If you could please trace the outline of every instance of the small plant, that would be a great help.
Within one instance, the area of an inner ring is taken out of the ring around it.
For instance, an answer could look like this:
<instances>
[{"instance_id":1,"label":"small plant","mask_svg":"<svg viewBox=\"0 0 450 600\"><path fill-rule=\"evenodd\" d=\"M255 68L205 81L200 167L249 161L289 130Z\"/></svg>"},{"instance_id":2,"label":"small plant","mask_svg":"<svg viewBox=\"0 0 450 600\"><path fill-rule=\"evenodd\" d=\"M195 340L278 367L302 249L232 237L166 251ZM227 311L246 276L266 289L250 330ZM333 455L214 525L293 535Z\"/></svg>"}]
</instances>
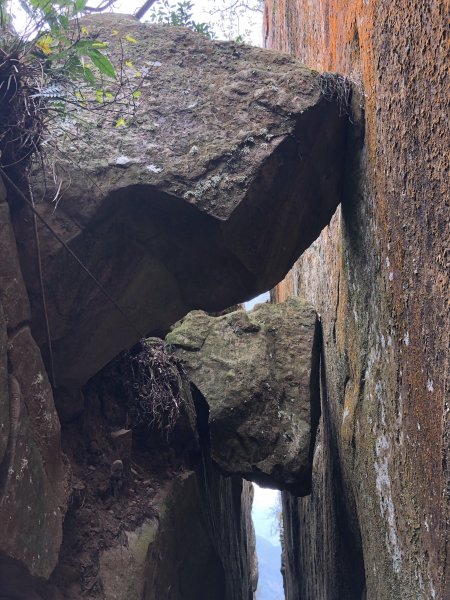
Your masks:
<instances>
[{"instance_id":1,"label":"small plant","mask_svg":"<svg viewBox=\"0 0 450 600\"><path fill-rule=\"evenodd\" d=\"M196 32L204 35L211 39L215 37L210 25L206 23L198 23L193 20L193 3L189 1L182 1L175 4L165 0L158 3L158 8L154 9L150 14L150 19L154 22L160 23L168 25L186 27Z\"/></svg>"},{"instance_id":2,"label":"small plant","mask_svg":"<svg viewBox=\"0 0 450 600\"><path fill-rule=\"evenodd\" d=\"M0 167L4 169L18 164L40 149L47 127L55 118L59 118L60 128L64 130L64 120L70 117L71 123L75 121L84 122L81 116L84 111L115 110L111 120L115 125L122 116L119 111L131 111L140 93L137 85L124 75L124 65L114 66L108 55L108 44L93 37L77 18L86 13L86 0L23 0L19 3L27 16L28 21L24 31L20 34L15 33L11 26L10 3L5 0L0 0Z\"/></svg>"},{"instance_id":3,"label":"small plant","mask_svg":"<svg viewBox=\"0 0 450 600\"><path fill-rule=\"evenodd\" d=\"M149 338L140 341L137 349L132 350L125 355L124 387L127 395L128 414L131 421L130 425L149 432L155 429L168 437L173 430L181 413L184 401L183 390L183 381L186 380L186 375L181 361L174 355L170 353L166 345L161 341Z\"/></svg>"}]
</instances>

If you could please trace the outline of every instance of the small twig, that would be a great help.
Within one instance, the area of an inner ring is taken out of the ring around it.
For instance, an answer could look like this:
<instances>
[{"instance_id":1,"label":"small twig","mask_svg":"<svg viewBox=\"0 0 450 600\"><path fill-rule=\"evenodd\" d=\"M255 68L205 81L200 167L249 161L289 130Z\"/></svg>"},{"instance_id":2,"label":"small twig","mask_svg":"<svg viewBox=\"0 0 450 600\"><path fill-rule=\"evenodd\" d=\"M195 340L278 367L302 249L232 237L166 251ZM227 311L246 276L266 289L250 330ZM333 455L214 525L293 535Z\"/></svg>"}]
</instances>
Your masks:
<instances>
[{"instance_id":1,"label":"small twig","mask_svg":"<svg viewBox=\"0 0 450 600\"><path fill-rule=\"evenodd\" d=\"M158 0L148 0L134 13L134 17L138 20L140 20L148 11L157 1Z\"/></svg>"}]
</instances>

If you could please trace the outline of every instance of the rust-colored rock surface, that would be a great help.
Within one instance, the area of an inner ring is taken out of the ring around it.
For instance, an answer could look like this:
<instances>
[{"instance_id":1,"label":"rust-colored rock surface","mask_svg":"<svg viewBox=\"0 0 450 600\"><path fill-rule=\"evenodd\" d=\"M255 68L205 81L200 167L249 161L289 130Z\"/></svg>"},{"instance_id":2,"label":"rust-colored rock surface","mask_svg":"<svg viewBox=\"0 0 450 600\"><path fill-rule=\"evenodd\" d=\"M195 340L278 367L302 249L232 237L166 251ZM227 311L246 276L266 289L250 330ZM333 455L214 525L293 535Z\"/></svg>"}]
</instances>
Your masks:
<instances>
[{"instance_id":1,"label":"rust-colored rock surface","mask_svg":"<svg viewBox=\"0 0 450 600\"><path fill-rule=\"evenodd\" d=\"M327 393L323 400L323 417L315 455L312 497L297 501L287 497L287 599L355 600L359 598L428 600L449 598L449 384L448 380L450 240L448 170L448 2L391 2L383 0L267 0L265 10L265 37L267 46L291 52L312 69L339 71L353 79L365 94L365 115L348 146L346 182L342 205L329 226L296 265L286 281L275 289L275 298L299 293L311 301L322 316Z\"/></svg>"},{"instance_id":2,"label":"rust-colored rock surface","mask_svg":"<svg viewBox=\"0 0 450 600\"><path fill-rule=\"evenodd\" d=\"M285 54L223 42L213 42L188 30L143 24L127 16L106 14L86 19L83 25L107 44L118 65L125 55L125 73L140 85L137 111L126 127L118 127L107 112L99 123L97 111L81 118L91 120L79 137L79 146L64 142L55 165L63 188L57 208L53 202L55 190L49 190L41 202L42 173L32 179L38 209L105 288L109 298L44 227L39 226L57 383L79 386L116 355L144 335L160 333L193 308L216 312L268 289L284 276L302 250L310 245L330 219L340 200L343 152L347 124L337 105L324 97L321 77ZM30 267L26 277L33 308L33 330L44 347L46 334L40 306L40 291L29 249L28 233L20 233L23 263Z\"/></svg>"}]
</instances>

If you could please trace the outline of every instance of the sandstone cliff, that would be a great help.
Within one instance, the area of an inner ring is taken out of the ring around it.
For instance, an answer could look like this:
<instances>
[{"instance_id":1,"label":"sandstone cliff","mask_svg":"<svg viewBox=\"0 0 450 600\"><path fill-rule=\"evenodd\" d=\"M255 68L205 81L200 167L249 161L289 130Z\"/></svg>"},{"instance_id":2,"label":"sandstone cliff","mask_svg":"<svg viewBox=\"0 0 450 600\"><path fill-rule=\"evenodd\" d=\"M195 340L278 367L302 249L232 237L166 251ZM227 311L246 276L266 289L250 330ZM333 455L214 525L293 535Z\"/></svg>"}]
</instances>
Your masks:
<instances>
[{"instance_id":1,"label":"sandstone cliff","mask_svg":"<svg viewBox=\"0 0 450 600\"><path fill-rule=\"evenodd\" d=\"M0 596L13 600L146 599L252 600L257 578L250 512L252 488L235 473L310 496L299 498L284 492L285 585L288 600L448 599L449 480L448 333L449 235L445 105L444 3L396 5L384 1L268 0L265 9L266 44L292 53L308 66L283 53L207 41L181 29L159 31L124 17L105 15L85 22L101 40L112 34L112 49L132 34L131 61L143 71L142 113L126 132L110 123L98 123L76 156L70 146L60 164L66 186L57 208L38 168L29 183L37 193L36 209L61 239L38 227L56 379L50 384L51 363L36 258L36 238L30 213L11 188L0 190L0 491ZM150 349L162 341L137 341L145 334L163 334L192 308L218 312L278 282L305 249L285 281L272 290L273 301L301 295L310 303L293 301L275 309L259 308L253 315L187 316L200 343L183 347L179 329L171 332L178 356L195 351L182 369L177 363L156 367L176 408L158 430L135 367L136 356L154 384ZM274 437L266 421L276 417L282 424ZM98 282L67 253L67 247L80 258ZM300 304L306 313L280 316ZM322 415L317 429L319 386ZM132 350L107 365L120 350ZM349 76L320 75L324 69ZM349 79L354 93L348 106Z\"/></svg>"},{"instance_id":2,"label":"sandstone cliff","mask_svg":"<svg viewBox=\"0 0 450 600\"><path fill-rule=\"evenodd\" d=\"M425 599L450 597L449 564L449 410L448 406L449 288L448 89L448 43L444 2L327 1L269 0L265 8L265 37L267 46L288 51L314 69L336 71L349 76L364 95L365 112L356 124L347 149L347 171L342 206L317 242L303 255L284 282L276 287L272 297L277 300L299 294L312 302L322 316L324 360L323 414L314 459L312 497L298 501L286 495L287 535L286 581L289 599Z\"/></svg>"},{"instance_id":3,"label":"sandstone cliff","mask_svg":"<svg viewBox=\"0 0 450 600\"><path fill-rule=\"evenodd\" d=\"M149 600L169 593L174 600L193 598L251 599L256 585L254 542L250 520L251 494L249 485L237 477L253 466L249 457L244 469L231 468L226 479L211 460L205 398L193 398L186 382L179 389L186 411L175 414L170 441L153 427L144 431L132 411L141 400L139 382L128 375L128 393L106 363L148 333L163 333L192 307L218 312L275 284L328 222L340 200L347 121L324 91L322 77L285 54L228 43L212 42L183 29L146 26L126 16L101 15L85 20L83 25L121 59L126 46L127 60L142 80L138 110L125 132L109 121L85 114L88 125L78 148L65 144L53 165L64 190L57 205L39 160L23 190L35 192L37 222L29 210L29 203L6 175L8 195L1 188L0 339L0 516L5 526L0 539L0 596L17 598L120 599L133 595ZM309 307L304 342L304 373L295 375L305 391L291 429L302 434L283 446L283 452L299 451L302 460L293 455L286 471L277 457L278 480L296 488L292 473L302 472L304 492L310 483L311 447L317 419L309 404L317 391L318 354L316 312ZM173 368L164 364L157 373L172 383ZM288 340L278 339L278 347L289 351ZM61 122L48 135L59 137ZM145 414L152 426L155 411ZM283 406L282 393L272 399ZM288 389L282 380L274 388Z\"/></svg>"}]
</instances>

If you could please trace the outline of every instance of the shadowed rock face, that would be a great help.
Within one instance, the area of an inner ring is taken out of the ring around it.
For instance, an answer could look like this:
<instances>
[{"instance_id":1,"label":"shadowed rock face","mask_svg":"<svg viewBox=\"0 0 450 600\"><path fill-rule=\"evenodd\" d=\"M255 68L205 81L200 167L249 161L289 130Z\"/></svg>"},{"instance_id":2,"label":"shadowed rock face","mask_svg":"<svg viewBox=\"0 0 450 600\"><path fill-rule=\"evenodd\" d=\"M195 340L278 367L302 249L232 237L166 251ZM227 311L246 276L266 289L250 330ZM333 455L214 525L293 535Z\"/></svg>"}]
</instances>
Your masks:
<instances>
[{"instance_id":1,"label":"shadowed rock face","mask_svg":"<svg viewBox=\"0 0 450 600\"><path fill-rule=\"evenodd\" d=\"M319 415L319 353L317 316L311 305L298 299L292 299L285 303L277 305L261 304L248 314L242 310L217 318L200 311L191 312L167 337L166 342L174 346L178 355L183 361L191 380L207 401L210 409L209 422L212 459L227 473L240 475L257 483L291 491L298 496L310 493L311 477L311 452Z\"/></svg>"},{"instance_id":2,"label":"shadowed rock face","mask_svg":"<svg viewBox=\"0 0 450 600\"><path fill-rule=\"evenodd\" d=\"M60 449L60 426L54 405L52 391L39 349L31 334L29 324L30 313L28 299L21 273L6 194L0 180L0 525L0 597L10 597L6 592L12 590L17 583L13 566L5 566L3 559L6 554L26 565L32 575L47 578L55 567L62 536L62 520L68 497L67 476ZM24 593L10 596L16 598L35 598L24 586ZM23 579L18 570L17 580Z\"/></svg>"},{"instance_id":3,"label":"shadowed rock face","mask_svg":"<svg viewBox=\"0 0 450 600\"><path fill-rule=\"evenodd\" d=\"M63 195L55 211L51 189L37 207L125 311L133 327L47 231L40 232L57 382L63 385L81 385L122 349L130 347L141 335L165 332L170 325L192 309L216 311L249 298L277 283L302 251L310 245L330 219L340 199L345 119L340 117L338 107L322 97L319 74L305 68L295 60L280 53L223 42L214 42L184 29L151 26L120 15L98 15L84 21L90 32L109 42L112 55L120 56L120 40L127 59L134 65L128 76L141 75L138 112L126 128L118 128L106 118L82 132L76 149L67 143L56 166L63 180ZM30 268L26 275L33 308L33 331L43 348L46 342L38 283ZM35 265L27 256L33 245L21 231L23 264ZM33 182L38 200L41 183L38 174Z\"/></svg>"}]
</instances>

